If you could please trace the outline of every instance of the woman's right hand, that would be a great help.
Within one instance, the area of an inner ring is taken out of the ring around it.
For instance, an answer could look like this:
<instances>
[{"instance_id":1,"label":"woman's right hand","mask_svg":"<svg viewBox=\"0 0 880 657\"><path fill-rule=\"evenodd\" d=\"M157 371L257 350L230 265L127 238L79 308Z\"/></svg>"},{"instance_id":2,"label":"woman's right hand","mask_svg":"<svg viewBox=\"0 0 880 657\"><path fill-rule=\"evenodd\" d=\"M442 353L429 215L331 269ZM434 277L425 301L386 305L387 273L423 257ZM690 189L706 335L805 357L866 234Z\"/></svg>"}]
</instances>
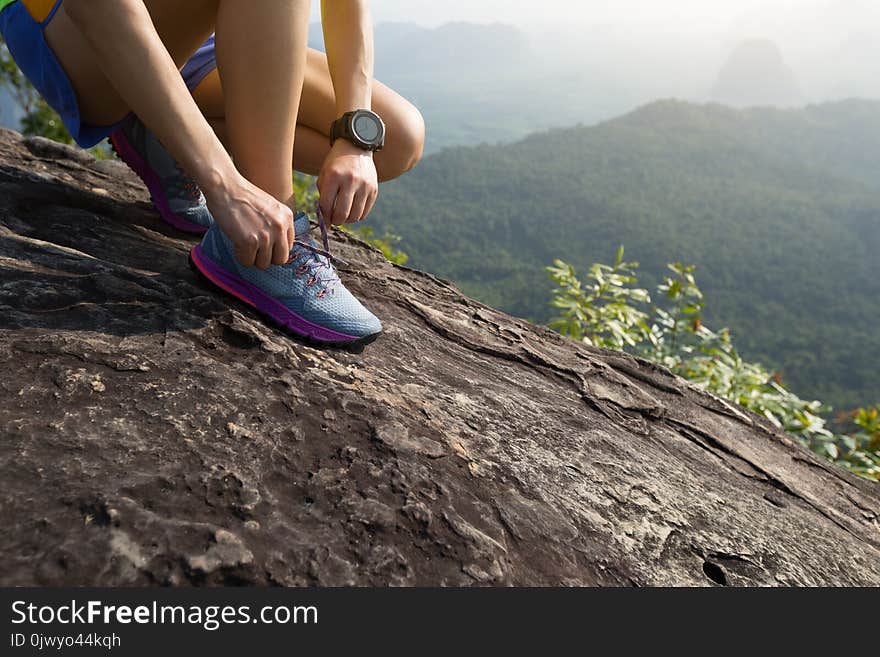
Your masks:
<instances>
[{"instance_id":1,"label":"woman's right hand","mask_svg":"<svg viewBox=\"0 0 880 657\"><path fill-rule=\"evenodd\" d=\"M284 265L289 259L289 255L295 239L294 216L293 210L287 205L278 201L239 175L231 184L212 185L203 190L210 210L216 222L233 243L235 258L245 267L255 266L264 270L271 265Z\"/></svg>"}]
</instances>

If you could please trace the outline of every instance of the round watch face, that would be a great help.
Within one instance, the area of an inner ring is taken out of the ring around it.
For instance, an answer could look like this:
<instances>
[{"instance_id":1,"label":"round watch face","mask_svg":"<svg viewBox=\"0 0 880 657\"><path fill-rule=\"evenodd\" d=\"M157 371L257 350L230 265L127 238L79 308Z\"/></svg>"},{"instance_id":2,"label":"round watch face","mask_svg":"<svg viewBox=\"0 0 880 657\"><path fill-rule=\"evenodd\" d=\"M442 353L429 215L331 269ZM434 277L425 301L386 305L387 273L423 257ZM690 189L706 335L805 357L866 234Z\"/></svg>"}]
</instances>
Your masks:
<instances>
[{"instance_id":1,"label":"round watch face","mask_svg":"<svg viewBox=\"0 0 880 657\"><path fill-rule=\"evenodd\" d=\"M361 140L369 144L373 144L378 141L381 133L381 127L376 118L370 114L364 113L360 113L355 116L352 124L352 128L356 136Z\"/></svg>"}]
</instances>

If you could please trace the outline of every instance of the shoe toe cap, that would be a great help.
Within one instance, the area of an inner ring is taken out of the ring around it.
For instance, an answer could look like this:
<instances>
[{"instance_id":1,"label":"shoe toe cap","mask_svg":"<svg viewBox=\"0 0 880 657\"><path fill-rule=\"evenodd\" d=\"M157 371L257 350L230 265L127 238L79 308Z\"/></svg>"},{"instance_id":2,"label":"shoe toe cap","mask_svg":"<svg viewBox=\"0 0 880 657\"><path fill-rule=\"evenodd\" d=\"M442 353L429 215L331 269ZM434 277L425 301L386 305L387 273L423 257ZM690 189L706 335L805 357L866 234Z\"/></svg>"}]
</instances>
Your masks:
<instances>
[{"instance_id":1,"label":"shoe toe cap","mask_svg":"<svg viewBox=\"0 0 880 657\"><path fill-rule=\"evenodd\" d=\"M380 320L375 315L368 311L366 311L366 316L360 324L359 329L359 337L365 337L377 334L383 332L383 326Z\"/></svg>"},{"instance_id":2,"label":"shoe toe cap","mask_svg":"<svg viewBox=\"0 0 880 657\"><path fill-rule=\"evenodd\" d=\"M344 287L339 286L332 296L321 299L315 299L308 309L313 321L329 329L339 333L357 338L363 338L383 332L383 327L379 319L362 304Z\"/></svg>"}]
</instances>

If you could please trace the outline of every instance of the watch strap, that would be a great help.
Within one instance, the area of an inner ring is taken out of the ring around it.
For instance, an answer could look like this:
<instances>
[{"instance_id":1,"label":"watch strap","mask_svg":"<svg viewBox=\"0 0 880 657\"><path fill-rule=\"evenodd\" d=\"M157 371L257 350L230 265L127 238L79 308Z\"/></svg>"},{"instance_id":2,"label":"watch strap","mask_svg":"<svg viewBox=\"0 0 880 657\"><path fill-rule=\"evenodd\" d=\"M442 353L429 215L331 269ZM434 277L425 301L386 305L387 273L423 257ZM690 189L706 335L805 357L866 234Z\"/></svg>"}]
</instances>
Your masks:
<instances>
[{"instance_id":1,"label":"watch strap","mask_svg":"<svg viewBox=\"0 0 880 657\"><path fill-rule=\"evenodd\" d=\"M341 138L364 150L369 151L376 152L380 150L384 147L384 125L379 117L375 113L370 110L353 110L346 113L332 123L330 133L330 140L331 146L335 143L337 139ZM354 117L361 112L368 112L374 116L382 126L382 137L380 143L371 146L356 137L352 129L352 122Z\"/></svg>"}]
</instances>

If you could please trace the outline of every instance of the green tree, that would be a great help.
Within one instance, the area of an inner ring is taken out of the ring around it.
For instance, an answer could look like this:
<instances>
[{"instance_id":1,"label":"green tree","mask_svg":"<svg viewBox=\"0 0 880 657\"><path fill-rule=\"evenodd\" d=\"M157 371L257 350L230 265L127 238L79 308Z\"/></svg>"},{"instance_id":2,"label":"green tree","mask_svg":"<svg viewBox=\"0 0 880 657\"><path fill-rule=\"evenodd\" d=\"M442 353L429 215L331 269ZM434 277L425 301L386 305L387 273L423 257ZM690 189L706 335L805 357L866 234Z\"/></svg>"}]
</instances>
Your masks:
<instances>
[{"instance_id":1,"label":"green tree","mask_svg":"<svg viewBox=\"0 0 880 657\"><path fill-rule=\"evenodd\" d=\"M637 282L635 272L639 263L624 261L624 250L621 245L612 266L596 263L590 267L586 283L582 284L572 266L559 260L547 269L560 288L550 304L561 311L561 315L549 325L564 335L594 346L618 349L635 346L644 340L648 331L647 314L636 306L650 302L648 291L634 287Z\"/></svg>"},{"instance_id":2,"label":"green tree","mask_svg":"<svg viewBox=\"0 0 880 657\"><path fill-rule=\"evenodd\" d=\"M4 41L0 38L0 84L7 88L24 113L20 127L23 134L29 136L41 136L64 144L74 144L73 139L60 117L46 102L21 72L12 58ZM96 158L104 159L110 156L109 148L103 144L89 150Z\"/></svg>"},{"instance_id":3,"label":"green tree","mask_svg":"<svg viewBox=\"0 0 880 657\"><path fill-rule=\"evenodd\" d=\"M381 251L388 260L394 263L402 265L408 261L409 256L403 251L395 247L402 239L387 229L381 237L376 236L372 226L364 225L357 226L344 226L339 228L355 236ZM294 174L294 196L298 207L306 211L310 211L314 208L319 196L314 177L298 173Z\"/></svg>"},{"instance_id":4,"label":"green tree","mask_svg":"<svg viewBox=\"0 0 880 657\"><path fill-rule=\"evenodd\" d=\"M626 350L664 366L701 388L760 414L818 454L862 476L880 481L880 408L858 410L853 416L854 431L837 435L830 429L822 414L831 410L818 401L805 401L785 388L778 376L757 363L745 361L734 346L729 330L712 331L703 324L704 297L696 282L694 266L675 263L668 265L669 275L656 287L661 304L653 305L647 291L638 287L637 263L625 262L622 246L618 251L613 265L593 264L583 284L572 266L558 259L547 270L556 287L551 304L560 314L549 325L564 335L591 345Z\"/></svg>"},{"instance_id":5,"label":"green tree","mask_svg":"<svg viewBox=\"0 0 880 657\"><path fill-rule=\"evenodd\" d=\"M771 109L738 110L670 101L651 104L626 116L597 125L552 130L512 143L453 148L425 157L416 169L384 188L371 223L380 235L387 226L402 236L413 265L452 280L467 294L514 315L546 324L555 314L547 302L553 292L551 282L543 277L543 268L557 258L574 265L585 278L591 262L609 262L620 242L627 245L627 259L640 261L640 286L654 292L668 262L678 260L699 266L700 287L712 299L705 316L708 326L730 326L738 350L749 359L783 371L790 389L846 409L880 400L880 378L870 354L880 353L880 303L880 278L877 268L880 239L880 101L848 101L788 111Z\"/></svg>"},{"instance_id":6,"label":"green tree","mask_svg":"<svg viewBox=\"0 0 880 657\"><path fill-rule=\"evenodd\" d=\"M22 108L24 115L21 124L23 134L30 135L43 136L67 144L72 144L73 140L57 113L50 107L22 73L12 58L4 41L0 38L0 81L11 93L18 105Z\"/></svg>"}]
</instances>

